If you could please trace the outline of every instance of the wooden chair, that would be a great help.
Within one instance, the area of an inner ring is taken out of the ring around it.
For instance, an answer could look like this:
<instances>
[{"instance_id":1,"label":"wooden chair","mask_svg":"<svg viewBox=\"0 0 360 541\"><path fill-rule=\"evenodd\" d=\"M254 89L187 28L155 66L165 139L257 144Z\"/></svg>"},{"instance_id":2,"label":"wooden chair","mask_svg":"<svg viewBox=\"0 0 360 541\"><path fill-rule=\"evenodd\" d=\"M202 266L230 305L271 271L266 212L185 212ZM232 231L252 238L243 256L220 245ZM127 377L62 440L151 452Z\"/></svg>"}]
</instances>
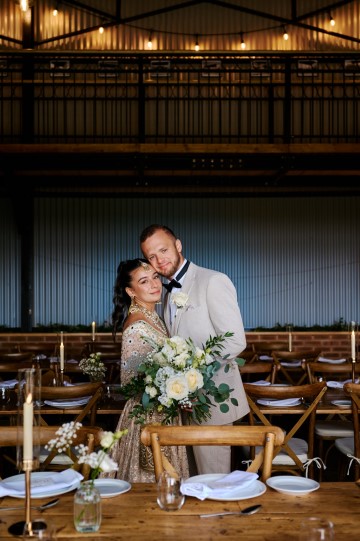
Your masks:
<instances>
[{"instance_id":1,"label":"wooden chair","mask_svg":"<svg viewBox=\"0 0 360 541\"><path fill-rule=\"evenodd\" d=\"M277 378L279 382L284 381L293 385L300 385L307 381L307 373L306 366L308 362L315 361L318 357L320 353L320 350L314 351L290 351L278 350L272 352L272 356L278 369L277 374Z\"/></svg>"},{"instance_id":2,"label":"wooden chair","mask_svg":"<svg viewBox=\"0 0 360 541\"><path fill-rule=\"evenodd\" d=\"M335 364L315 361L313 362L309 362L306 364L306 368L308 375L309 382L313 383L319 380L319 378L325 381L331 381L344 380L352 377L352 364L349 360L340 364ZM358 378L360 375L360 365L356 362L355 369L355 373Z\"/></svg>"},{"instance_id":3,"label":"wooden chair","mask_svg":"<svg viewBox=\"0 0 360 541\"><path fill-rule=\"evenodd\" d=\"M90 422L89 421L90 426L95 426L96 424L97 405L102 396L103 390L103 385L100 381L93 383L83 383L71 386L65 386L59 387L42 385L40 391L41 400L51 400L65 400L78 399L87 396L91 397L85 406L81 406L81 412L79 413L72 414L74 416L72 420L78 422L82 422L86 416L89 416ZM67 414L71 415L72 409L59 409L59 414L62 415ZM43 418L41 414L41 421L44 425L48 424ZM74 410L79 409L79 407L73 407Z\"/></svg>"},{"instance_id":4,"label":"wooden chair","mask_svg":"<svg viewBox=\"0 0 360 541\"><path fill-rule=\"evenodd\" d=\"M355 383L346 383L344 386L344 392L351 398L352 404L352 413L353 435L343 438L339 438L335 440L335 448L343 455L344 455L354 462L354 479L358 481L360 472L360 423L359 419L360 405L360 385ZM340 470L340 476L341 474L341 468ZM349 466L351 466L350 462Z\"/></svg>"},{"instance_id":5,"label":"wooden chair","mask_svg":"<svg viewBox=\"0 0 360 541\"><path fill-rule=\"evenodd\" d=\"M252 426L258 421L265 426L271 426L275 415L287 415L287 419L296 414L295 421L287 428L284 442L279 446L275 447L272 467L273 471L285 471L297 475L304 470L304 464L310 459L314 458L314 430L317 406L327 389L325 382L295 386L263 386L243 383L250 407L249 419ZM275 407L261 406L256 402L260 399L265 400L280 400L300 397L303 403L297 407ZM294 437L305 424L306 420L308 422L307 441L301 438ZM312 475L313 469L310 465L309 471Z\"/></svg>"},{"instance_id":6,"label":"wooden chair","mask_svg":"<svg viewBox=\"0 0 360 541\"><path fill-rule=\"evenodd\" d=\"M194 446L199 445L219 445L242 446L246 445L255 446L263 446L246 471L255 472L261 470L263 482L270 476L274 447L280 446L284 440L284 433L279 427L273 426L252 427L248 426L220 426L214 425L192 426L180 426L148 425L141 431L141 442L152 449L156 481L165 469L174 475L178 475L163 454L162 447L176 445Z\"/></svg>"},{"instance_id":7,"label":"wooden chair","mask_svg":"<svg viewBox=\"0 0 360 541\"><path fill-rule=\"evenodd\" d=\"M88 479L90 472L90 467L85 464L79 465L77 462L78 458L74 449L70 449L67 456L68 460L56 465L51 463L53 459L57 454L56 450L48 454L45 459L40 465L40 470L55 470L60 471L71 467L81 472L85 479ZM90 453L100 444L103 429L99 427L81 427L77 432L77 436L74 442L74 447L80 444L87 445ZM22 427L10 426L0 426L0 448L8 448L17 446L18 438L22 439ZM57 426L40 426L39 437L36 441L40 446L44 446L52 439L56 437L56 431L61 427Z\"/></svg>"},{"instance_id":8,"label":"wooden chair","mask_svg":"<svg viewBox=\"0 0 360 541\"><path fill-rule=\"evenodd\" d=\"M283 341L271 341L269 342L263 341L259 342L252 342L253 349L257 356L259 360L273 360L271 355L273 351L281 350L283 351L288 348L288 343Z\"/></svg>"},{"instance_id":9,"label":"wooden chair","mask_svg":"<svg viewBox=\"0 0 360 541\"><path fill-rule=\"evenodd\" d=\"M251 383L260 379L274 383L276 376L276 371L277 369L273 362L265 361L264 362L255 360L254 362L247 363L239 368L242 378L243 382Z\"/></svg>"}]
</instances>

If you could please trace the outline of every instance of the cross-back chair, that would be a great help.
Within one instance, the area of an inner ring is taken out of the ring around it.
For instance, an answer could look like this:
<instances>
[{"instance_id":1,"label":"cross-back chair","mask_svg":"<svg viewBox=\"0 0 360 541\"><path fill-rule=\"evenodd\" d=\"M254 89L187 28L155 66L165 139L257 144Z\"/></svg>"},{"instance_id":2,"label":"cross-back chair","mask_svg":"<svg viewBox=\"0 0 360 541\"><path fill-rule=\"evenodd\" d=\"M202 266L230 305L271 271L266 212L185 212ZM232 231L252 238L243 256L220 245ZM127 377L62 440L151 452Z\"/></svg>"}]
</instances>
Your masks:
<instances>
[{"instance_id":1,"label":"cross-back chair","mask_svg":"<svg viewBox=\"0 0 360 541\"><path fill-rule=\"evenodd\" d=\"M297 351L280 350L276 351L272 351L272 355L274 362L278 369L277 374L277 379L281 382L281 378L286 382L292 385L300 385L308 382L307 380L308 376L306 368L307 363L316 360L320 354L320 350L312 351Z\"/></svg>"},{"instance_id":2,"label":"cross-back chair","mask_svg":"<svg viewBox=\"0 0 360 541\"><path fill-rule=\"evenodd\" d=\"M291 422L291 426L286 428L286 434L283 443L274 449L274 457L271 470L285 471L297 475L305 469L304 464L310 459L314 458L314 429L317 406L327 389L324 381L319 383L296 386L278 386L274 385L266 386L248 384L244 383L244 387L250 408L249 418L251 426L258 422L266 426L273 425L274 415L287 416L287 420L292 419L295 414L295 421ZM274 400L294 399L299 397L302 403L297 406L270 407L257 404L259 399L267 401ZM299 430L305 426L305 422L308 422L307 441L302 438L297 437ZM310 466L309 471L311 475L314 467Z\"/></svg>"},{"instance_id":3,"label":"cross-back chair","mask_svg":"<svg viewBox=\"0 0 360 541\"><path fill-rule=\"evenodd\" d=\"M273 351L280 350L286 350L288 346L288 343L284 341L262 341L258 342L253 342L252 347L258 358L258 360L273 360L271 355Z\"/></svg>"},{"instance_id":4,"label":"cross-back chair","mask_svg":"<svg viewBox=\"0 0 360 541\"><path fill-rule=\"evenodd\" d=\"M308 362L306 366L309 382L312 383L316 382L320 378L326 381L338 380L350 378L352 377L352 363L348 361L344 362L340 364L326 363L324 362L314 361L312 362ZM358 378L360 375L360 366L356 362L355 369L355 373Z\"/></svg>"},{"instance_id":5,"label":"cross-back chair","mask_svg":"<svg viewBox=\"0 0 360 541\"><path fill-rule=\"evenodd\" d=\"M265 361L257 361L243 364L245 365L239 367L243 382L253 382L262 379L271 383L275 383L276 371L276 367L273 362Z\"/></svg>"},{"instance_id":6,"label":"cross-back chair","mask_svg":"<svg viewBox=\"0 0 360 541\"><path fill-rule=\"evenodd\" d=\"M277 426L229 426L207 425L199 426L195 425L187 426L148 425L141 431L141 442L152 449L156 481L165 469L176 476L177 474L163 453L163 447L175 445L194 446L198 445L213 446L217 445L242 446L262 446L247 471L254 472L261 470L263 482L270 476L274 447L280 446L284 439L283 431Z\"/></svg>"},{"instance_id":7,"label":"cross-back chair","mask_svg":"<svg viewBox=\"0 0 360 541\"><path fill-rule=\"evenodd\" d=\"M68 450L67 461L63 460L61 464L50 464L57 453L56 449L48 455L40 465L40 470L62 470L71 467L77 470L83 475L85 479L88 479L90 472L90 468L87 464L78 465L78 456L73 448ZM103 429L99 427L80 427L77 432L77 436L74 440L74 447L80 444L87 445L89 454L100 444ZM0 448L8 448L17 446L18 438L22 441L22 427L10 426L0 426ZM44 446L52 439L56 438L56 431L61 427L57 426L41 426L39 429L39 438L35 440L40 446Z\"/></svg>"},{"instance_id":8,"label":"cross-back chair","mask_svg":"<svg viewBox=\"0 0 360 541\"><path fill-rule=\"evenodd\" d=\"M90 383L83 383L70 386L48 386L42 385L40 391L40 396L42 401L48 400L52 401L57 400L65 400L78 399L87 396L91 397L85 405L80 406L81 410L80 413L73 410L79 410L79 406L76 406L72 409L64 409L58 408L59 414L65 414L74 415L73 421L78 422L82 422L88 415L90 420L89 425L93 427L96 423L97 405L102 396L103 390L103 386L102 382L94 382ZM45 425L48 424L43 418L41 414L41 423Z\"/></svg>"},{"instance_id":9,"label":"cross-back chair","mask_svg":"<svg viewBox=\"0 0 360 541\"><path fill-rule=\"evenodd\" d=\"M360 422L359 418L360 408L360 385L355 383L346 383L344 386L344 393L351 398L352 406L352 416L353 432L352 436L336 439L335 444L335 448L341 453L354 462L354 476L355 480L359 480L360 468Z\"/></svg>"}]
</instances>

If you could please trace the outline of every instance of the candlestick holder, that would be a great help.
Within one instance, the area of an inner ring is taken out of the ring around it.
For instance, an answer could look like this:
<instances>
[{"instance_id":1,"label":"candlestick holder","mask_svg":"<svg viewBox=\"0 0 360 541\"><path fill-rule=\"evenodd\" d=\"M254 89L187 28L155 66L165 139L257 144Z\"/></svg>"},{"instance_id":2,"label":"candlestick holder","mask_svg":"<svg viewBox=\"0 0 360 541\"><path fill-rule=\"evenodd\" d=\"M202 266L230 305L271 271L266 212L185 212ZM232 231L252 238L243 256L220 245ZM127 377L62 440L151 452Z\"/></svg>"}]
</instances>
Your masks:
<instances>
[{"instance_id":1,"label":"candlestick holder","mask_svg":"<svg viewBox=\"0 0 360 541\"><path fill-rule=\"evenodd\" d=\"M31 472L39 467L40 443L40 416L41 398L40 394L41 384L41 371L35 368L18 370L17 401L18 408L17 421L17 468L24 471L25 507L25 520L14 523L8 529L9 533L15 536L21 536L26 525L28 532L32 532L31 521Z\"/></svg>"}]
</instances>

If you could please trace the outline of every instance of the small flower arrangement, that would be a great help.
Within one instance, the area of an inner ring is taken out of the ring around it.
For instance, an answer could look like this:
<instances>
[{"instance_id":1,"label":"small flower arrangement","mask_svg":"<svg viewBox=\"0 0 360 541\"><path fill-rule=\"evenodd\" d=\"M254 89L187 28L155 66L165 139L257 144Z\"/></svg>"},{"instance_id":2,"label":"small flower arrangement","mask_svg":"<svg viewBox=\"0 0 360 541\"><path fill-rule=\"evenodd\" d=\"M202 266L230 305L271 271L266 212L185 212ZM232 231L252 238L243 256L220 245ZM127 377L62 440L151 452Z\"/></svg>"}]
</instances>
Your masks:
<instances>
[{"instance_id":1,"label":"small flower arrangement","mask_svg":"<svg viewBox=\"0 0 360 541\"><path fill-rule=\"evenodd\" d=\"M91 353L89 357L81 360L79 364L79 368L81 369L84 374L88 375L91 381L102 381L106 373L106 368L105 364L101 360L101 354L97 352L98 353Z\"/></svg>"},{"instance_id":2,"label":"small flower arrangement","mask_svg":"<svg viewBox=\"0 0 360 541\"><path fill-rule=\"evenodd\" d=\"M215 358L220 356L224 340L234 334L229 332L221 335L209 338L202 350L194 344L191 339L185 339L179 336L167 338L162 346L144 337L153 347L153 351L148 354L146 358L138 367L138 375L120 389L126 398L139 397L140 404L135 405L130 415L135 418L137 423L145 424L146 414L152 411L164 413L164 423L170 423L178 416L181 409L189 412L196 421L201 422L211 416L210 408L215 405L212 400L219 405L220 412L226 413L230 408L226 401L230 400L234 405L238 404L236 398L230 397L232 390L226 383L222 383L217 387L212 379L215 373L221 368L221 363ZM231 365L226 363L224 369L227 373Z\"/></svg>"},{"instance_id":3,"label":"small flower arrangement","mask_svg":"<svg viewBox=\"0 0 360 541\"><path fill-rule=\"evenodd\" d=\"M78 456L78 464L88 464L91 469L90 479L94 481L101 472L109 472L118 470L118 465L109 457L108 453L117 441L129 431L126 429L113 433L109 431L104 431L100 441L101 448L96 452L88 453L88 448L85 444L80 444L74 448ZM65 423L57 430L55 438L49 441L45 448L51 452L55 447L58 453L64 453L68 451L76 439L77 435L77 431L81 428L82 423L72 421L68 423Z\"/></svg>"}]
</instances>

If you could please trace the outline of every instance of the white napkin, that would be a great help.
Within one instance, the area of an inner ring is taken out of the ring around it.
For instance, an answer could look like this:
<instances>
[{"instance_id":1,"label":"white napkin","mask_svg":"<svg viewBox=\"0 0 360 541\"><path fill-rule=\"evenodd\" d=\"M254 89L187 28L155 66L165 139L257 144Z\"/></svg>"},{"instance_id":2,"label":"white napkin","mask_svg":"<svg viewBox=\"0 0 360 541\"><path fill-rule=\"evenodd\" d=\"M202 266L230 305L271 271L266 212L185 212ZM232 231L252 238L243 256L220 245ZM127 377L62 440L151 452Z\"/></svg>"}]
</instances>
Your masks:
<instances>
[{"instance_id":1,"label":"white napkin","mask_svg":"<svg viewBox=\"0 0 360 541\"><path fill-rule=\"evenodd\" d=\"M340 364L344 362L346 362L346 358L335 359L331 359L322 357L318 357L318 362L323 362L333 364Z\"/></svg>"},{"instance_id":2,"label":"white napkin","mask_svg":"<svg viewBox=\"0 0 360 541\"><path fill-rule=\"evenodd\" d=\"M274 359L270 356L266 355L260 355L259 358L259 360L264 360L264 361L268 360L271 361Z\"/></svg>"},{"instance_id":3,"label":"white napkin","mask_svg":"<svg viewBox=\"0 0 360 541\"><path fill-rule=\"evenodd\" d=\"M68 488L74 485L74 489L83 478L84 476L72 469L68 469L59 473L55 473L50 472L46 475L40 477L32 476L31 481L31 494L34 495L46 492L50 490L57 489ZM9 496L16 496L20 497L25 495L25 476L21 475L18 480L12 480L8 483L5 479L0 482L0 497Z\"/></svg>"},{"instance_id":4,"label":"white napkin","mask_svg":"<svg viewBox=\"0 0 360 541\"><path fill-rule=\"evenodd\" d=\"M256 385L266 386L271 385L271 382L264 380L258 380L260 381L253 382L249 382L249 384Z\"/></svg>"},{"instance_id":5,"label":"white napkin","mask_svg":"<svg viewBox=\"0 0 360 541\"><path fill-rule=\"evenodd\" d=\"M203 500L210 496L213 497L218 497L231 496L231 493L234 492L240 488L246 488L258 479L258 474L249 472L240 471L236 470L218 480L205 482L196 481L192 482L186 481L182 483L181 488L182 494L195 497L201 500Z\"/></svg>"},{"instance_id":6,"label":"white napkin","mask_svg":"<svg viewBox=\"0 0 360 541\"><path fill-rule=\"evenodd\" d=\"M86 396L86 397L70 399L62 399L48 400L44 400L44 403L50 406L54 407L58 407L60 408L64 406L81 406L86 404L90 400L91 396Z\"/></svg>"},{"instance_id":7,"label":"white napkin","mask_svg":"<svg viewBox=\"0 0 360 541\"><path fill-rule=\"evenodd\" d=\"M1 381L0 383L0 388L14 388L18 381L17 379L14 379L12 380Z\"/></svg>"},{"instance_id":8,"label":"white napkin","mask_svg":"<svg viewBox=\"0 0 360 541\"><path fill-rule=\"evenodd\" d=\"M295 360L291 361L280 361L280 363L282 366L289 367L300 367L301 365L301 360Z\"/></svg>"},{"instance_id":9,"label":"white napkin","mask_svg":"<svg viewBox=\"0 0 360 541\"><path fill-rule=\"evenodd\" d=\"M301 400L301 399L297 397L298 398L280 399L260 399L256 401L260 404L271 406L271 405L278 406L293 406L298 405Z\"/></svg>"}]
</instances>

